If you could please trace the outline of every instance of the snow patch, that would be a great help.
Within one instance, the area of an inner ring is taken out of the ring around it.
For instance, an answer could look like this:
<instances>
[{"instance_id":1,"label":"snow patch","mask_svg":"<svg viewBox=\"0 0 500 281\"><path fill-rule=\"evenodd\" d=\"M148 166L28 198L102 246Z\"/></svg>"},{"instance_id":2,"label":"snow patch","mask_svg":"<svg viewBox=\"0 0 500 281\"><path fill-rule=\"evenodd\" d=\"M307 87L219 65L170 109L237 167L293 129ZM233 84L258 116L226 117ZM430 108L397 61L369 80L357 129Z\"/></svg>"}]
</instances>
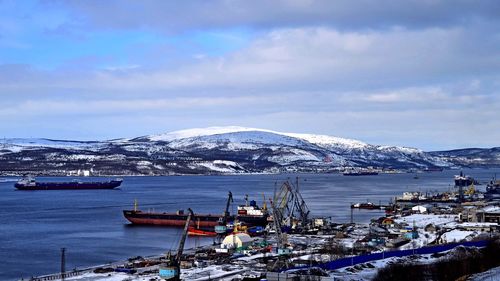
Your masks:
<instances>
[{"instance_id":1,"label":"snow patch","mask_svg":"<svg viewBox=\"0 0 500 281\"><path fill-rule=\"evenodd\" d=\"M170 141L188 138L198 137L205 136L221 134L240 132L253 131L263 131L272 132L270 131L260 129L243 127L235 126L227 126L223 127L217 127L197 128L182 130L161 134L146 137L152 141Z\"/></svg>"}]
</instances>

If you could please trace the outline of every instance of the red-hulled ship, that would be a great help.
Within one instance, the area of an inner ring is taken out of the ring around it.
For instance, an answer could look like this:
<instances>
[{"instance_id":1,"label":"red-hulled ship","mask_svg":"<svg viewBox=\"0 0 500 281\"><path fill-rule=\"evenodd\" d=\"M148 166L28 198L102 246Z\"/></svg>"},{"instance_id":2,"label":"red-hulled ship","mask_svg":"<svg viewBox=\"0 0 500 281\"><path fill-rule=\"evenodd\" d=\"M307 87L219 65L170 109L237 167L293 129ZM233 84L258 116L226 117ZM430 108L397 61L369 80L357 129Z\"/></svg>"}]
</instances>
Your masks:
<instances>
[{"instance_id":1,"label":"red-hulled ship","mask_svg":"<svg viewBox=\"0 0 500 281\"><path fill-rule=\"evenodd\" d=\"M127 220L134 224L147 225L174 226L184 226L188 214L185 214L183 210L180 210L174 213L160 212L147 212L138 210L136 201L134 205L134 210L124 210L123 213ZM266 226L268 217L267 207L259 208L253 200L248 205L248 198L246 197L247 204L238 207L238 212L235 218L240 222L242 222L249 226ZM225 212L221 215L201 214L195 214L191 221L190 225L199 228L205 228L209 227L211 232L217 225L221 224L224 226L229 221L234 221L235 216L230 216L228 210L231 199L233 194L229 193L228 199Z\"/></svg>"},{"instance_id":2,"label":"red-hulled ship","mask_svg":"<svg viewBox=\"0 0 500 281\"><path fill-rule=\"evenodd\" d=\"M198 236L213 237L217 236L217 234L214 229L214 227L205 228L201 228L192 226L189 226L188 231L188 235L193 236Z\"/></svg>"},{"instance_id":3,"label":"red-hulled ship","mask_svg":"<svg viewBox=\"0 0 500 281\"><path fill-rule=\"evenodd\" d=\"M145 212L137 209L137 203L135 203L134 210L124 210L123 213L125 217L129 221L134 224L145 225L174 226L184 227L184 226L188 216L182 209L174 213L158 212ZM221 215L202 214L194 214L194 217L191 218L191 225L195 225L201 227L210 227L214 228L218 223L221 218Z\"/></svg>"}]
</instances>

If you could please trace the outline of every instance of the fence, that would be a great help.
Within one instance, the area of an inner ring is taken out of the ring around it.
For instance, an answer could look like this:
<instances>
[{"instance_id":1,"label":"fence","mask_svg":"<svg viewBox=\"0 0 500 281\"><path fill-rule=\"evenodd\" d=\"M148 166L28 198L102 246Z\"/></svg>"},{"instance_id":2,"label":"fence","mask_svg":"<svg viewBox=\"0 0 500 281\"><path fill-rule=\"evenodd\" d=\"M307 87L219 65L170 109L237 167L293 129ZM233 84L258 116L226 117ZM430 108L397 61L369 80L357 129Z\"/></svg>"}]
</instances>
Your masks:
<instances>
[{"instance_id":1,"label":"fence","mask_svg":"<svg viewBox=\"0 0 500 281\"><path fill-rule=\"evenodd\" d=\"M424 247L415 249L405 250L396 250L350 257L346 258L339 259L325 263L314 266L319 267L328 270L335 270L341 268L371 261L394 257L402 257L417 254L432 254L450 250L458 246L473 247L484 247L491 241L487 240L480 241L474 241L455 243ZM295 269L307 268L309 266L303 266L294 268Z\"/></svg>"},{"instance_id":2,"label":"fence","mask_svg":"<svg viewBox=\"0 0 500 281\"><path fill-rule=\"evenodd\" d=\"M85 271L76 271L68 272L64 273L64 276L61 273L48 275L39 277L33 277L25 280L30 281L44 281L61 280L64 278L74 277L82 274L88 272L88 270L83 270ZM20 279L23 280L25 279Z\"/></svg>"}]
</instances>

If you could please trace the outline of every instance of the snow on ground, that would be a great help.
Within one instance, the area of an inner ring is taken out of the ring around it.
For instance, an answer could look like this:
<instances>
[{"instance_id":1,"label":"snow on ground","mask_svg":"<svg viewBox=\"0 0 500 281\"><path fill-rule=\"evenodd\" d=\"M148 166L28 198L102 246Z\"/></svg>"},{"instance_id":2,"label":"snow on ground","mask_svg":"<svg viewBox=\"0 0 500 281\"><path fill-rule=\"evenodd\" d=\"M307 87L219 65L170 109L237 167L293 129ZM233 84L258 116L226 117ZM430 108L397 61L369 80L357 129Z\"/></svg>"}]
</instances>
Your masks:
<instances>
[{"instance_id":1,"label":"snow on ground","mask_svg":"<svg viewBox=\"0 0 500 281\"><path fill-rule=\"evenodd\" d=\"M217 127L197 128L175 131L156 135L146 136L146 138L152 141L164 141L169 142L187 139L214 136L218 136L230 134L243 136L247 135L254 141L265 143L277 143L294 141L297 142L303 141L317 145L325 148L362 149L371 145L357 140L324 135L306 134L279 132L270 130L236 126L227 126L225 127ZM72 149L88 149L97 145L102 145L108 142L94 142L55 140L37 138L14 138L3 140L4 148L16 152L24 148L33 147L74 148ZM404 153L410 154L422 152L416 149L403 147L390 147L380 146L379 149L391 149L400 151ZM119 144L126 144L131 139L116 139L109 142ZM184 142L179 142L177 146L188 145ZM244 144L244 141L239 142Z\"/></svg>"},{"instance_id":2,"label":"snow on ground","mask_svg":"<svg viewBox=\"0 0 500 281\"><path fill-rule=\"evenodd\" d=\"M9 139L4 139L0 142L5 146L10 145L18 147L42 147L65 148L72 148L76 149L94 146L102 143L93 141L89 142L82 141L60 140L55 140L39 138L13 138Z\"/></svg>"},{"instance_id":3,"label":"snow on ground","mask_svg":"<svg viewBox=\"0 0 500 281\"><path fill-rule=\"evenodd\" d=\"M477 236L477 232L471 231L467 231L455 229L445 233L441 236L442 239L448 243L457 242L458 242L465 239L465 240L470 241L476 234Z\"/></svg>"},{"instance_id":4,"label":"snow on ground","mask_svg":"<svg viewBox=\"0 0 500 281\"><path fill-rule=\"evenodd\" d=\"M407 147L386 146L377 146L377 150L382 151L397 151L406 154L410 154L410 155L414 154L418 154L423 153L423 151L419 149Z\"/></svg>"},{"instance_id":5,"label":"snow on ground","mask_svg":"<svg viewBox=\"0 0 500 281\"><path fill-rule=\"evenodd\" d=\"M277 136L293 138L294 139L308 142L325 148L360 149L366 148L370 146L369 144L356 140L325 135L307 134L279 132L263 129L234 126L228 126L226 127L219 127L197 128L177 131L161 134L149 136L147 138L152 141L167 141L169 142L178 140L211 136L232 134L239 133L239 135L246 135L244 134L240 134L245 132L249 133L254 132L254 137L257 135L263 135L268 140L262 139L259 142L269 143L274 141L280 141L280 139L273 140L271 136L277 137ZM422 151L414 148L389 146L381 146L377 149L384 150L394 150L409 154L421 153Z\"/></svg>"},{"instance_id":6,"label":"snow on ground","mask_svg":"<svg viewBox=\"0 0 500 281\"><path fill-rule=\"evenodd\" d=\"M226 127L219 127L197 128L177 131L161 134L149 136L148 138L153 141L170 141L191 138L226 134L248 132L253 132L266 133L269 135L279 135L301 140L324 147L339 146L351 149L367 147L369 145L360 141L324 135L323 135L288 133L278 132L270 130L235 126L228 126Z\"/></svg>"},{"instance_id":7,"label":"snow on ground","mask_svg":"<svg viewBox=\"0 0 500 281\"><path fill-rule=\"evenodd\" d=\"M237 168L241 169L240 171L244 170L245 169L235 162L231 161L221 160L215 160L212 162L199 162L198 161L197 166L201 166L206 168L212 171L226 173L233 173L238 172ZM195 167L194 165L190 165L190 167Z\"/></svg>"},{"instance_id":8,"label":"snow on ground","mask_svg":"<svg viewBox=\"0 0 500 281\"><path fill-rule=\"evenodd\" d=\"M415 222L415 226L419 228L423 228L429 224L433 224L436 226L447 226L451 227L456 225L456 221L458 220L458 215L451 215L447 214L443 215L427 214L411 214L413 215L402 217L397 218L394 220L398 223L406 223L411 227Z\"/></svg>"},{"instance_id":9,"label":"snow on ground","mask_svg":"<svg viewBox=\"0 0 500 281\"><path fill-rule=\"evenodd\" d=\"M227 160L214 160L213 163L215 165L224 165L233 168L244 170L244 168L236 162Z\"/></svg>"},{"instance_id":10,"label":"snow on ground","mask_svg":"<svg viewBox=\"0 0 500 281\"><path fill-rule=\"evenodd\" d=\"M275 253L270 252L268 253L259 253L254 255L248 256L244 256L237 259L238 260L245 261L249 261L259 259L265 257L274 257L278 255Z\"/></svg>"},{"instance_id":11,"label":"snow on ground","mask_svg":"<svg viewBox=\"0 0 500 281\"><path fill-rule=\"evenodd\" d=\"M456 250L453 249L442 253L446 254L444 256L434 257L433 258L433 254L417 255L402 257L393 257L385 259L372 261L357 265L353 266L344 267L330 272L330 277L332 277L336 280L372 280L377 274L378 270L390 264L398 263L399 264L403 263L407 263L430 264L436 262L437 260L446 258L450 255L453 255ZM476 281L496 280L500 280L500 279L480 279ZM500 274L500 270L498 270L497 274Z\"/></svg>"},{"instance_id":12,"label":"snow on ground","mask_svg":"<svg viewBox=\"0 0 500 281\"><path fill-rule=\"evenodd\" d=\"M269 146L277 146L277 148L282 145L293 146L303 146L309 144L302 140L278 134L261 131L246 131L244 132L232 132L223 134L219 134L174 140L168 144L170 147L178 149L186 147L192 147L210 149L218 147L225 149L238 149L242 150L248 148L253 149L260 148L264 145Z\"/></svg>"},{"instance_id":13,"label":"snow on ground","mask_svg":"<svg viewBox=\"0 0 500 281\"><path fill-rule=\"evenodd\" d=\"M292 149L286 154L281 154L276 156L272 156L267 158L268 161L283 164L287 164L292 163L298 161L322 161L318 157L306 151L298 149Z\"/></svg>"},{"instance_id":14,"label":"snow on ground","mask_svg":"<svg viewBox=\"0 0 500 281\"><path fill-rule=\"evenodd\" d=\"M500 213L500 206L488 206L484 208L483 207L483 211L490 213Z\"/></svg>"},{"instance_id":15,"label":"snow on ground","mask_svg":"<svg viewBox=\"0 0 500 281\"><path fill-rule=\"evenodd\" d=\"M210 280L214 278L221 278L227 276L231 276L249 271L249 268L238 265L227 265L223 266L217 265L211 265L206 267L200 268L183 269L181 272L181 276L182 280L191 280L195 281ZM158 273L154 273L141 275L136 274L132 275L124 273L115 272L99 274L90 272L77 276L65 278L65 280L70 281L140 281L161 280L158 275ZM156 270L158 269L156 265Z\"/></svg>"},{"instance_id":16,"label":"snow on ground","mask_svg":"<svg viewBox=\"0 0 500 281\"><path fill-rule=\"evenodd\" d=\"M285 135L296 138L302 139L314 144L327 148L333 146L340 146L344 148L355 149L363 148L369 146L366 143L356 140L330 136L326 135L303 134L293 133L278 133Z\"/></svg>"},{"instance_id":17,"label":"snow on ground","mask_svg":"<svg viewBox=\"0 0 500 281\"><path fill-rule=\"evenodd\" d=\"M499 281L500 279L500 267L497 267L481 273L475 274L471 276L466 280L470 281Z\"/></svg>"},{"instance_id":18,"label":"snow on ground","mask_svg":"<svg viewBox=\"0 0 500 281\"><path fill-rule=\"evenodd\" d=\"M134 276L132 280L131 276L125 273L118 273L112 272L114 273L106 274L101 274L89 273L78 276L73 277L65 278L65 280L70 281L122 281L126 280L141 281L149 281L152 276L148 276L138 277Z\"/></svg>"},{"instance_id":19,"label":"snow on ground","mask_svg":"<svg viewBox=\"0 0 500 281\"><path fill-rule=\"evenodd\" d=\"M207 267L201 268L193 268L189 270L184 270L181 274L181 279L186 280L200 281L205 280L211 280L214 278L220 278L225 276L237 274L248 270L249 269L242 266L228 266L212 265Z\"/></svg>"},{"instance_id":20,"label":"snow on ground","mask_svg":"<svg viewBox=\"0 0 500 281\"><path fill-rule=\"evenodd\" d=\"M152 165L152 163L153 162L149 161L141 160L143 161L138 161L137 164L137 166L144 167L148 167Z\"/></svg>"},{"instance_id":21,"label":"snow on ground","mask_svg":"<svg viewBox=\"0 0 500 281\"><path fill-rule=\"evenodd\" d=\"M398 262L403 258L393 257L388 259L378 260L362 264L358 266L354 267L351 266L338 269L330 272L330 277L332 277L336 280L370 280L374 278L378 270L379 269L384 267L388 264Z\"/></svg>"},{"instance_id":22,"label":"snow on ground","mask_svg":"<svg viewBox=\"0 0 500 281\"><path fill-rule=\"evenodd\" d=\"M235 126L228 126L224 127L218 127L196 128L176 131L162 134L154 135L147 137L152 141L170 141L188 138L221 134L232 133L236 132L257 131L263 131L272 132L266 130L260 129L243 127Z\"/></svg>"},{"instance_id":23,"label":"snow on ground","mask_svg":"<svg viewBox=\"0 0 500 281\"><path fill-rule=\"evenodd\" d=\"M429 224L434 224L435 226L446 227L452 227L456 226L457 215L446 215L424 214L413 214L413 215L401 217L394 220L398 223L406 223L410 227L417 226L418 238L412 239L411 242L400 247L401 250L418 248L423 247L434 241L437 237L435 233L426 232L424 228ZM467 236L471 233L462 233L458 229L457 232L452 233L450 237L458 238Z\"/></svg>"}]
</instances>

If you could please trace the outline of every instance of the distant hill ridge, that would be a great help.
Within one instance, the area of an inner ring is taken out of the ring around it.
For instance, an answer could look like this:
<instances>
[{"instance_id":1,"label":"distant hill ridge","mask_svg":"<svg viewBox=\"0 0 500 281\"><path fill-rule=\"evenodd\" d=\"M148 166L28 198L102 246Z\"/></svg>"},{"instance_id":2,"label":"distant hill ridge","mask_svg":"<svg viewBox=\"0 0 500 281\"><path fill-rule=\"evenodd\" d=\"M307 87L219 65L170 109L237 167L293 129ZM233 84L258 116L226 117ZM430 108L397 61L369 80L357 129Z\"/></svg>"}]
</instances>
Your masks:
<instances>
[{"instance_id":1,"label":"distant hill ridge","mask_svg":"<svg viewBox=\"0 0 500 281\"><path fill-rule=\"evenodd\" d=\"M126 139L120 139L105 141L78 141L39 139L4 139L0 144L0 171L4 174L17 174L26 173L56 175L64 175L72 171L85 169L92 170L94 174L109 175L154 175L199 174L255 173L310 172L329 172L347 167L374 167L388 169L422 169L439 167L446 168L473 167L500 167L499 149L466 149L437 152L425 152L419 149L407 147L374 145L355 140L324 135L285 133L262 129L230 126L190 129Z\"/></svg>"}]
</instances>

